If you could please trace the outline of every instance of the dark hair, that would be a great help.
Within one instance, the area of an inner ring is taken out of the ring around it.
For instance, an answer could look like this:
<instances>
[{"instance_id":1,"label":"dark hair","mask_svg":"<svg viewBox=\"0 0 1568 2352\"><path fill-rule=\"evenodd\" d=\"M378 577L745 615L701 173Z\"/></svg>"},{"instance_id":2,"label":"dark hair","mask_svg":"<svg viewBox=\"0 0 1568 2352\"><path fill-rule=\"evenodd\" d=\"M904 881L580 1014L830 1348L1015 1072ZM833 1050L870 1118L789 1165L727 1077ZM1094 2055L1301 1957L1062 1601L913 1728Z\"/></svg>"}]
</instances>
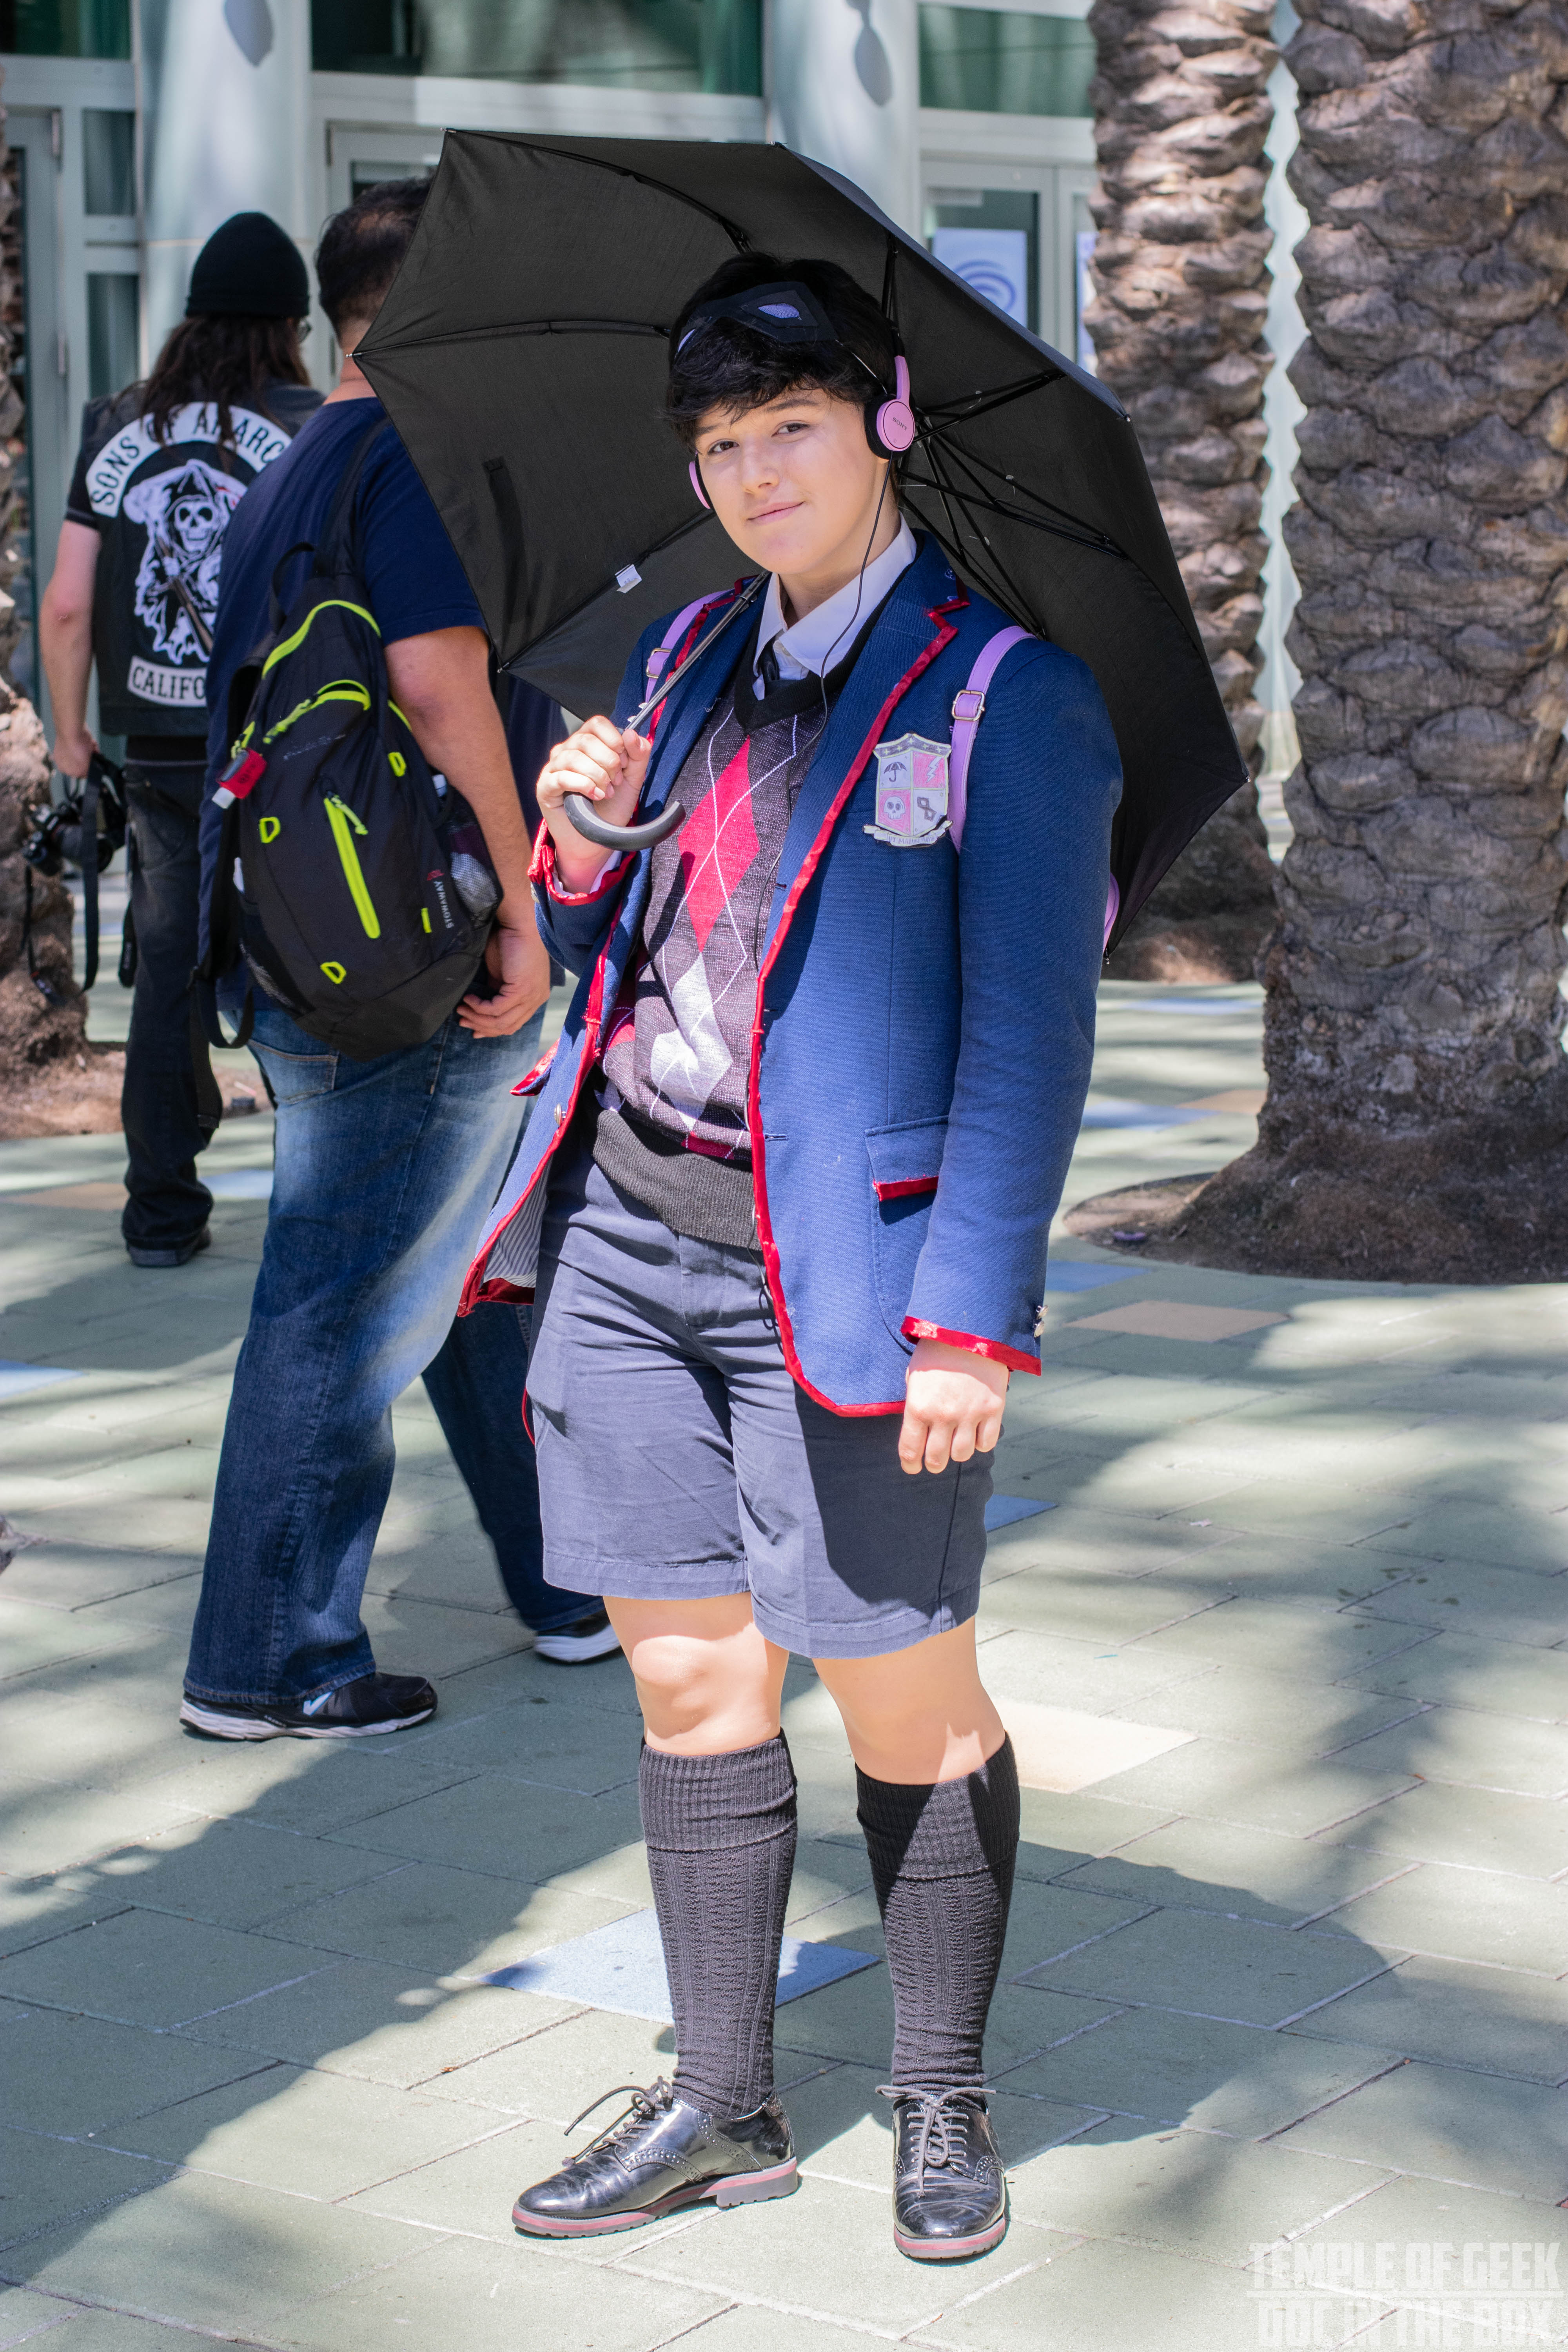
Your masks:
<instances>
[{"instance_id":1,"label":"dark hair","mask_svg":"<svg viewBox=\"0 0 1568 2352\"><path fill-rule=\"evenodd\" d=\"M362 191L349 205L328 221L314 257L321 303L336 333L346 321L373 318L388 292L408 248L430 185L426 179L380 182Z\"/></svg>"},{"instance_id":2,"label":"dark hair","mask_svg":"<svg viewBox=\"0 0 1568 2352\"><path fill-rule=\"evenodd\" d=\"M684 306L672 330L667 415L686 447L693 448L701 419L715 410L732 416L807 385L862 405L879 386L890 394L900 345L895 331L875 300L838 265L823 259L782 260L754 252L725 262L698 289ZM835 343L785 345L772 340L734 320L719 320L679 349L687 320L699 305L784 280L797 281L814 294L840 339Z\"/></svg>"},{"instance_id":3,"label":"dark hair","mask_svg":"<svg viewBox=\"0 0 1568 2352\"><path fill-rule=\"evenodd\" d=\"M135 388L138 415L150 417L156 439L166 442L174 411L191 402L214 402L217 407L217 441L230 444L234 438L231 404L244 404L268 414L267 386L278 383L308 385L310 381L300 352L297 320L240 314L199 314L181 321L172 330L147 380Z\"/></svg>"}]
</instances>

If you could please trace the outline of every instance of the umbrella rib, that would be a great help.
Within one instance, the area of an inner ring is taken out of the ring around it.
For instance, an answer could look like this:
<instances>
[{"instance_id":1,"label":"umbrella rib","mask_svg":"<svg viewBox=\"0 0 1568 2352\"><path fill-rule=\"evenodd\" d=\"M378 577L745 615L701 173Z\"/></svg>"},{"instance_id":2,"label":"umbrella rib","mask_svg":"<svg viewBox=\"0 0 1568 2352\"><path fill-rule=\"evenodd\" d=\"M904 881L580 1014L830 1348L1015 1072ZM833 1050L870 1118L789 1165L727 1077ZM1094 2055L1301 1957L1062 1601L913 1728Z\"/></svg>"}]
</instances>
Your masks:
<instances>
[{"instance_id":1,"label":"umbrella rib","mask_svg":"<svg viewBox=\"0 0 1568 2352\"><path fill-rule=\"evenodd\" d=\"M954 462L964 467L973 478L983 472L1010 484L1016 494L1026 497L1084 530L1091 530L1091 527L1083 524L1078 517L1013 476L1005 473L1002 468L975 453L950 446L949 453ZM1092 541L1109 551L1120 554L1125 552L1102 532ZM1013 510L999 504L994 509L998 513L1007 513ZM1020 513L1016 518L1022 520L1035 520Z\"/></svg>"},{"instance_id":2,"label":"umbrella rib","mask_svg":"<svg viewBox=\"0 0 1568 2352\"><path fill-rule=\"evenodd\" d=\"M968 527L972 535L979 541L979 549L966 557L963 553L963 538L947 497L951 486L942 480L929 446L926 453L931 459L938 490L952 530L952 552L958 560L966 562L972 571L979 572L987 565L1000 586L999 601L1016 615L1026 614L1039 635L1049 637L1050 632L1039 622L1035 607L1017 584L995 551L970 521ZM954 491L963 504L963 494Z\"/></svg>"},{"instance_id":3,"label":"umbrella rib","mask_svg":"<svg viewBox=\"0 0 1568 2352\"><path fill-rule=\"evenodd\" d=\"M977 391L973 394L921 408L922 414L952 424L967 422L994 411L1034 391L1065 381L1065 371L1054 370L989 392Z\"/></svg>"},{"instance_id":4,"label":"umbrella rib","mask_svg":"<svg viewBox=\"0 0 1568 2352\"><path fill-rule=\"evenodd\" d=\"M386 348L398 352L510 336L549 335L583 333L629 334L668 341L669 329L651 323L594 320L518 320L426 336L401 335ZM364 352L373 362L381 354L367 342Z\"/></svg>"},{"instance_id":5,"label":"umbrella rib","mask_svg":"<svg viewBox=\"0 0 1568 2352\"><path fill-rule=\"evenodd\" d=\"M1000 502L983 487L967 490L952 481L921 483L920 477L912 477L915 487L935 488L965 508L973 508L1066 540L1070 543L1125 558L1123 551L1106 537L1093 536L1081 529L1074 530L1043 516L1036 516Z\"/></svg>"}]
</instances>

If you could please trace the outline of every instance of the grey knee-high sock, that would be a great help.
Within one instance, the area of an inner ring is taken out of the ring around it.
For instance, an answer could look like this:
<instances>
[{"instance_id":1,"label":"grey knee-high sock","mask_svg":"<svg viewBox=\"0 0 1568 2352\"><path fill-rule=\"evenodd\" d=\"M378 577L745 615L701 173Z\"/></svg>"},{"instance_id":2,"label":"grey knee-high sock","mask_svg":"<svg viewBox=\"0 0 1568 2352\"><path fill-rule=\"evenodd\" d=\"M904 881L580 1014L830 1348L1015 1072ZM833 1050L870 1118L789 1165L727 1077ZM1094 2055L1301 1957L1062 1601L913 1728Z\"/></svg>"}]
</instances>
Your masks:
<instances>
[{"instance_id":1,"label":"grey knee-high sock","mask_svg":"<svg viewBox=\"0 0 1568 2352\"><path fill-rule=\"evenodd\" d=\"M1020 1800L1014 1752L1009 1738L976 1774L931 1786L877 1781L858 1770L858 1814L868 1845L895 2000L894 2085L939 2091L979 2087L984 2080L983 2037L1001 1959L1019 1836Z\"/></svg>"},{"instance_id":2,"label":"grey knee-high sock","mask_svg":"<svg viewBox=\"0 0 1568 2352\"><path fill-rule=\"evenodd\" d=\"M672 1999L678 2060L673 2084L679 2095L724 2121L753 2112L772 2091L773 2013L783 1927L796 1846L795 1780L783 1735L755 1748L717 1756L682 1756L642 1748L639 1775L642 1819Z\"/></svg>"}]
</instances>

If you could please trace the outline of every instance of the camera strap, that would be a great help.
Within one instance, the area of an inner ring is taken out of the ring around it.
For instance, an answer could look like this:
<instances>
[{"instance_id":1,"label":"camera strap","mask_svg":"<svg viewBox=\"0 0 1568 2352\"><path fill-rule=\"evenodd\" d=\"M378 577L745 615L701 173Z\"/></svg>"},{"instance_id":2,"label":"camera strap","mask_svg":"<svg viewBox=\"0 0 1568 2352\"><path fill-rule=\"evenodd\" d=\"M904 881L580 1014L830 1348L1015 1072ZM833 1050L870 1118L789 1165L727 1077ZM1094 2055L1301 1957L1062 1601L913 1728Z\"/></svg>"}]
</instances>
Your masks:
<instances>
[{"instance_id":1,"label":"camera strap","mask_svg":"<svg viewBox=\"0 0 1568 2352\"><path fill-rule=\"evenodd\" d=\"M80 803L79 837L82 847L80 865L83 887L85 965L84 990L90 990L96 981L99 961L100 935L100 906L99 896L100 857L98 826L99 784L94 761L89 761L89 774L83 782Z\"/></svg>"}]
</instances>

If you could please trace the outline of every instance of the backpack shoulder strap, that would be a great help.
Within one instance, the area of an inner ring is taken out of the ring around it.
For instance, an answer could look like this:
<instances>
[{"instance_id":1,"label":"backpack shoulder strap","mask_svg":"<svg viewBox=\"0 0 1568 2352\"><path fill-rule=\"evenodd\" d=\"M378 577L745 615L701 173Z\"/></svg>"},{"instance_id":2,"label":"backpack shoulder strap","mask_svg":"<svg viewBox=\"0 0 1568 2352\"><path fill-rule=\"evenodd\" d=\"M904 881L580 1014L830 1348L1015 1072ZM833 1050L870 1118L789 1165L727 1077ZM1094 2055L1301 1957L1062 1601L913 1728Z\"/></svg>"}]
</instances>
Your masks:
<instances>
[{"instance_id":1,"label":"backpack shoulder strap","mask_svg":"<svg viewBox=\"0 0 1568 2352\"><path fill-rule=\"evenodd\" d=\"M951 835L955 850L961 850L966 811L968 769L979 722L984 711L986 692L1005 655L1016 645L1028 640L1031 633L1017 625L1011 625L994 634L981 649L966 682L953 699L952 744L949 772L949 816Z\"/></svg>"},{"instance_id":2,"label":"backpack shoulder strap","mask_svg":"<svg viewBox=\"0 0 1568 2352\"><path fill-rule=\"evenodd\" d=\"M383 433L391 429L391 420L384 415L370 425L354 446L324 527L314 569L318 575L327 575L352 567L354 534L354 505L363 473L372 449Z\"/></svg>"},{"instance_id":3,"label":"backpack shoulder strap","mask_svg":"<svg viewBox=\"0 0 1568 2352\"><path fill-rule=\"evenodd\" d=\"M664 632L664 641L651 651L647 658L645 694L651 695L657 688L672 656L682 644L690 627L710 606L720 601L726 591L710 593L694 600L678 613Z\"/></svg>"}]
</instances>

